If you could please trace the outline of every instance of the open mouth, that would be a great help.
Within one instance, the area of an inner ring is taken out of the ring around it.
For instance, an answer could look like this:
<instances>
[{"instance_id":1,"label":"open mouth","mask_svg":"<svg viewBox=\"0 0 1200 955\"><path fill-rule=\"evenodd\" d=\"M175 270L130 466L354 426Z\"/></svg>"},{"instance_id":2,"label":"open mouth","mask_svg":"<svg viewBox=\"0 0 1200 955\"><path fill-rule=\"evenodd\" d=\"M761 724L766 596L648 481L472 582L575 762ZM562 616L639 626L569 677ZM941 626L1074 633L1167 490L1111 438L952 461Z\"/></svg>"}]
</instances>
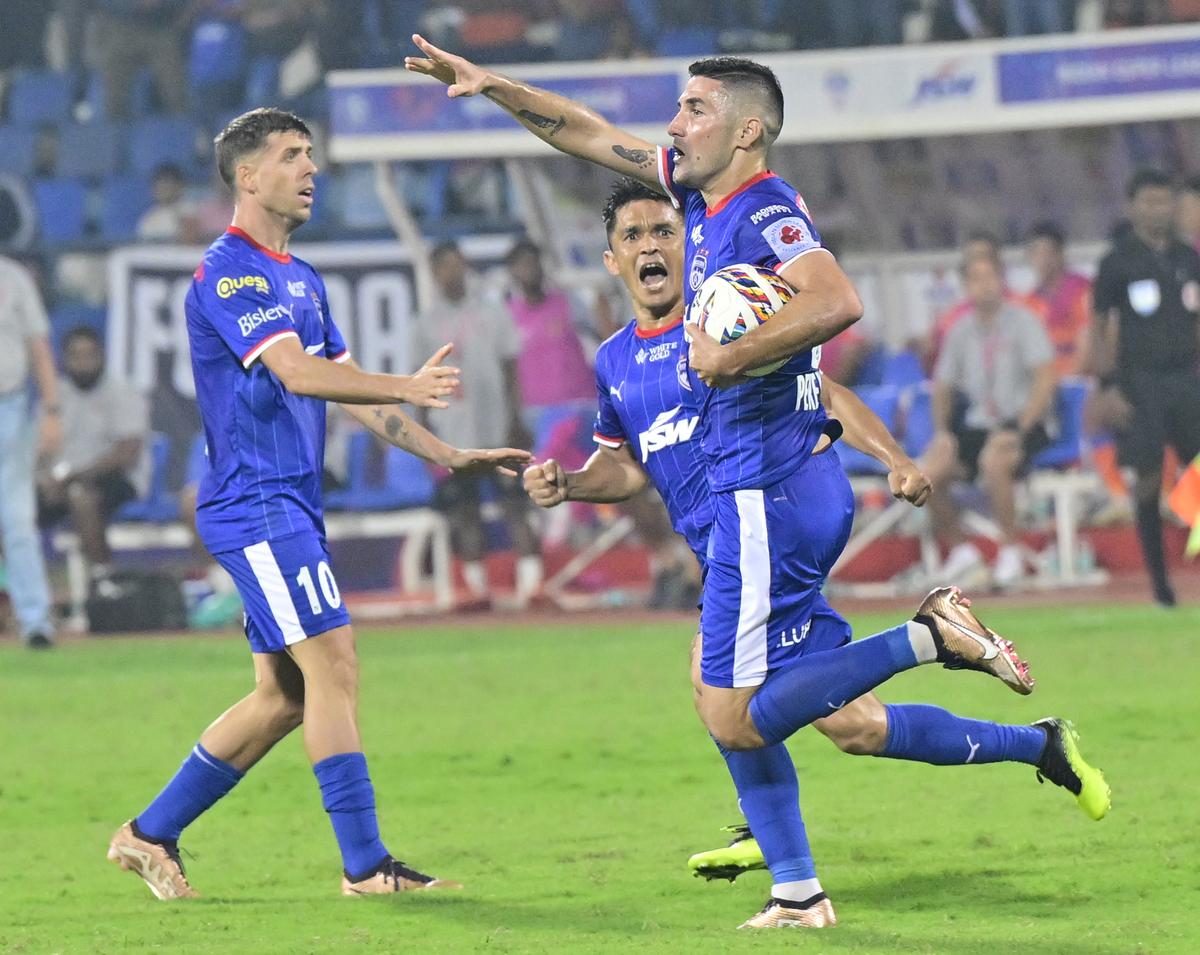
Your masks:
<instances>
[{"instance_id":1,"label":"open mouth","mask_svg":"<svg viewBox=\"0 0 1200 955\"><path fill-rule=\"evenodd\" d=\"M299 195L306 200L306 204L312 205L315 190L311 185L299 191Z\"/></svg>"},{"instance_id":2,"label":"open mouth","mask_svg":"<svg viewBox=\"0 0 1200 955\"><path fill-rule=\"evenodd\" d=\"M657 291L663 288L668 278L668 271L663 263L656 261L651 261L641 265L638 272L638 277L643 288L652 291Z\"/></svg>"}]
</instances>

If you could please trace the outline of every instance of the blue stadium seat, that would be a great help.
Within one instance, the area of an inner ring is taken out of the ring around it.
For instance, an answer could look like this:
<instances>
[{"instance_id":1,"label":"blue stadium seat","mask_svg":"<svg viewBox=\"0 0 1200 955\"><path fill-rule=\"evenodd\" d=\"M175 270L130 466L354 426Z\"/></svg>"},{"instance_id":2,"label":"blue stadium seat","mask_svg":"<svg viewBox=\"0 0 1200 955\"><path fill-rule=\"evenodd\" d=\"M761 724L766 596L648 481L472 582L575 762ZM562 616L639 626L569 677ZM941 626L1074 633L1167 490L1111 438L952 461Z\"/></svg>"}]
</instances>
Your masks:
<instances>
[{"instance_id":1,"label":"blue stadium seat","mask_svg":"<svg viewBox=\"0 0 1200 955\"><path fill-rule=\"evenodd\" d=\"M190 120L171 117L148 117L134 122L130 137L130 156L132 171L137 173L152 174L157 167L165 163L173 163L188 171L196 166L196 129Z\"/></svg>"},{"instance_id":2,"label":"blue stadium seat","mask_svg":"<svg viewBox=\"0 0 1200 955\"><path fill-rule=\"evenodd\" d=\"M1056 410L1059 432L1057 440L1033 458L1034 468L1062 469L1075 465L1081 458L1084 436L1084 409L1089 391L1087 382L1077 378L1066 378L1059 382L1056 397Z\"/></svg>"},{"instance_id":3,"label":"blue stadium seat","mask_svg":"<svg viewBox=\"0 0 1200 955\"><path fill-rule=\"evenodd\" d=\"M123 129L116 124L103 121L94 121L89 123L64 125L59 131L57 175L90 179L102 179L118 171L124 162L121 152L124 135Z\"/></svg>"},{"instance_id":4,"label":"blue stadium seat","mask_svg":"<svg viewBox=\"0 0 1200 955\"><path fill-rule=\"evenodd\" d=\"M380 511L425 506L433 499L434 482L423 461L391 445L384 449L384 463L382 480L372 481L368 473L368 458L375 436L367 432L357 432L350 437L348 452L348 475L346 487L325 494L325 504L331 510Z\"/></svg>"},{"instance_id":5,"label":"blue stadium seat","mask_svg":"<svg viewBox=\"0 0 1200 955\"><path fill-rule=\"evenodd\" d=\"M718 51L719 39L717 30L705 27L685 27L662 30L655 46L655 51L658 55L668 57L697 57L715 55Z\"/></svg>"},{"instance_id":6,"label":"blue stadium seat","mask_svg":"<svg viewBox=\"0 0 1200 955\"><path fill-rule=\"evenodd\" d=\"M189 87L195 95L203 96L204 88L216 84L242 80L246 65L246 33L239 23L230 20L206 18L197 23L191 35L188 66Z\"/></svg>"},{"instance_id":7,"label":"blue stadium seat","mask_svg":"<svg viewBox=\"0 0 1200 955\"><path fill-rule=\"evenodd\" d=\"M124 503L114 514L114 521L170 522L180 516L176 497L167 490L167 470L170 448L170 439L164 434L153 432L148 440L151 463L151 478L145 497Z\"/></svg>"},{"instance_id":8,"label":"blue stadium seat","mask_svg":"<svg viewBox=\"0 0 1200 955\"><path fill-rule=\"evenodd\" d=\"M626 0L626 9L634 24L636 36L644 38L657 35L659 28L659 0Z\"/></svg>"},{"instance_id":9,"label":"blue stadium seat","mask_svg":"<svg viewBox=\"0 0 1200 955\"><path fill-rule=\"evenodd\" d=\"M935 430L932 407L932 383L924 382L911 390L910 399L906 413L903 440L904 451L915 460L922 455L934 436Z\"/></svg>"},{"instance_id":10,"label":"blue stadium seat","mask_svg":"<svg viewBox=\"0 0 1200 955\"><path fill-rule=\"evenodd\" d=\"M83 183L76 179L38 179L33 184L33 196L38 215L42 240L48 244L62 244L77 241L83 237L86 223L87 192Z\"/></svg>"},{"instance_id":11,"label":"blue stadium seat","mask_svg":"<svg viewBox=\"0 0 1200 955\"><path fill-rule=\"evenodd\" d=\"M256 107L269 102L276 102L279 98L279 75L281 58L272 56L258 56L251 61L248 68L245 83L244 104L247 109Z\"/></svg>"},{"instance_id":12,"label":"blue stadium seat","mask_svg":"<svg viewBox=\"0 0 1200 955\"><path fill-rule=\"evenodd\" d=\"M865 386L854 389L855 393L883 422L889 431L895 432L901 391L891 386ZM874 458L850 446L843 441L838 441L833 445L848 475L871 475L886 474L888 469Z\"/></svg>"},{"instance_id":13,"label":"blue stadium seat","mask_svg":"<svg viewBox=\"0 0 1200 955\"><path fill-rule=\"evenodd\" d=\"M143 176L131 175L119 175L108 178L101 186L100 233L106 241L120 241L135 238L136 226L141 215L149 209L153 201L150 181Z\"/></svg>"},{"instance_id":14,"label":"blue stadium seat","mask_svg":"<svg viewBox=\"0 0 1200 955\"><path fill-rule=\"evenodd\" d=\"M12 122L26 126L55 125L65 122L69 118L72 106L74 78L72 74L45 70L19 73L14 77L9 97L8 114Z\"/></svg>"},{"instance_id":15,"label":"blue stadium seat","mask_svg":"<svg viewBox=\"0 0 1200 955\"><path fill-rule=\"evenodd\" d=\"M9 172L23 178L28 178L33 174L36 155L37 135L36 130L12 125L0 126L0 172Z\"/></svg>"},{"instance_id":16,"label":"blue stadium seat","mask_svg":"<svg viewBox=\"0 0 1200 955\"><path fill-rule=\"evenodd\" d=\"M891 385L900 388L904 388L920 384L926 377L920 358L914 351L904 350L899 352L887 354L883 364L881 376L881 383Z\"/></svg>"}]
</instances>

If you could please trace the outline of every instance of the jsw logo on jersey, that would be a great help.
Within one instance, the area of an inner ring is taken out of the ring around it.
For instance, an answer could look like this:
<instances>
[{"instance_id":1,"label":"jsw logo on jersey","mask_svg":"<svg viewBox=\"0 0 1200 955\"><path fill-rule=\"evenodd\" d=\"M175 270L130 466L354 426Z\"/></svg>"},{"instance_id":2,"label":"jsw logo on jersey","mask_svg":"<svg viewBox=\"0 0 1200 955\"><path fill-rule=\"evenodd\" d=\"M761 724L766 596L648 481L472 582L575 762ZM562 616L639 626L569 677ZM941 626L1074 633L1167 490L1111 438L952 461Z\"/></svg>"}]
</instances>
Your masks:
<instances>
[{"instance_id":1,"label":"jsw logo on jersey","mask_svg":"<svg viewBox=\"0 0 1200 955\"><path fill-rule=\"evenodd\" d=\"M641 433L639 437L642 463L646 463L650 454L663 448L686 442L690 440L698 424L699 416L674 420L683 407L677 406L658 415L648 430Z\"/></svg>"},{"instance_id":2,"label":"jsw logo on jersey","mask_svg":"<svg viewBox=\"0 0 1200 955\"><path fill-rule=\"evenodd\" d=\"M265 323L286 318L290 322L292 318L292 307L277 305L266 309L259 308L238 318L238 325L243 337L247 336L255 329Z\"/></svg>"}]
</instances>

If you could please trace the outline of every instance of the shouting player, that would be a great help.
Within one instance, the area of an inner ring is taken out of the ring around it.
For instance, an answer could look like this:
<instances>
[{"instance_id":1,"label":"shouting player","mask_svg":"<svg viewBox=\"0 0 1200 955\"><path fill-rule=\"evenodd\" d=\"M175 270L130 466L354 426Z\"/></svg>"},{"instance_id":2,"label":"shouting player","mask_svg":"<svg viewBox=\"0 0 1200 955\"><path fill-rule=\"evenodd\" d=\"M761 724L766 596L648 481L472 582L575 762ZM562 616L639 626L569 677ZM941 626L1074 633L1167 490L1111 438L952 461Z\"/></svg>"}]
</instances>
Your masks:
<instances>
[{"instance_id":1,"label":"shouting player","mask_svg":"<svg viewBox=\"0 0 1200 955\"><path fill-rule=\"evenodd\" d=\"M525 489L539 506L552 507L568 500L622 501L652 483L666 502L673 524L705 567L713 510L701 453L693 438L698 410L693 394L676 372L683 351L682 220L665 196L629 178L618 184L603 211L610 249L604 257L607 270L622 280L631 297L635 320L600 346L595 364L599 409L595 431L599 448L580 471L565 472L555 460L529 466L524 475ZM1041 720L1033 728L966 719L936 707L909 704L885 706L873 693L867 693L813 723L844 752L948 765L1017 761L1034 765L1041 775L1075 792L1083 809L1094 816L1105 802L1102 779L1080 758L1073 730L1062 719ZM931 486L880 421L854 394L822 375L821 391L834 416L846 425L845 440L886 464L892 494L921 506ZM793 764L784 744L728 755L735 779L755 765L792 798L774 805L782 815L774 822L802 832ZM698 854L689 863L701 876L730 878L764 864L758 843L742 838L728 849ZM818 594L804 639L835 646L849 638L850 627ZM759 914L747 924L783 924L785 910ZM779 883L772 894L789 892Z\"/></svg>"},{"instance_id":2,"label":"shouting player","mask_svg":"<svg viewBox=\"0 0 1200 955\"><path fill-rule=\"evenodd\" d=\"M379 437L452 470L512 469L528 462L529 453L513 449L461 450L446 445L395 408L399 402L439 409L458 383L457 369L440 365L450 348L444 345L414 376L367 374L353 362L329 309L324 282L311 266L287 252L291 234L312 216L315 168L309 129L298 117L278 109L256 109L233 120L215 140L217 167L236 198L233 225L208 248L186 298L187 330L210 467L199 488L196 523L201 540L236 583L245 607L245 630L253 656L255 688L206 729L176 775L144 811L120 827L112 839L107 857L142 877L160 900L193 896L176 845L183 829L226 794L279 740L303 723L305 744L343 860L342 894L356 895L459 886L418 872L392 856L379 837L374 796L356 722L358 669L353 632L331 568L322 515L321 486L327 400L336 402Z\"/></svg>"}]
</instances>

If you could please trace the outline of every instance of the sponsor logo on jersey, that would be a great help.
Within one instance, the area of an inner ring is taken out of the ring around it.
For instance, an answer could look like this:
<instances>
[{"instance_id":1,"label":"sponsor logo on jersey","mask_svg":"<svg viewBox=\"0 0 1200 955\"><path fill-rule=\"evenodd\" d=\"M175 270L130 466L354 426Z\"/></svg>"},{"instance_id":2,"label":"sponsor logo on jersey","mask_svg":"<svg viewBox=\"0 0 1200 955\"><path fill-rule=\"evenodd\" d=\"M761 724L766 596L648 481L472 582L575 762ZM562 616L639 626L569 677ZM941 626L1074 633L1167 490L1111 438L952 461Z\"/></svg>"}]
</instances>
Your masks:
<instances>
[{"instance_id":1,"label":"sponsor logo on jersey","mask_svg":"<svg viewBox=\"0 0 1200 955\"><path fill-rule=\"evenodd\" d=\"M611 397L615 397L617 400L624 401L621 392L624 385L623 381L620 386L609 386L609 393Z\"/></svg>"},{"instance_id":2,"label":"sponsor logo on jersey","mask_svg":"<svg viewBox=\"0 0 1200 955\"><path fill-rule=\"evenodd\" d=\"M655 362L667 359L671 357L671 353L675 351L678 343L674 341L653 345L650 349L640 348L634 357L637 364L641 365L648 361Z\"/></svg>"},{"instance_id":3,"label":"sponsor logo on jersey","mask_svg":"<svg viewBox=\"0 0 1200 955\"><path fill-rule=\"evenodd\" d=\"M786 630L782 631L780 647L799 646L808 635L811 627L811 620L808 621L799 628L791 628L790 631ZM836 705L832 703L829 704L831 709L835 711L845 705L845 700L841 703Z\"/></svg>"},{"instance_id":4,"label":"sponsor logo on jersey","mask_svg":"<svg viewBox=\"0 0 1200 955\"><path fill-rule=\"evenodd\" d=\"M306 286L304 281L288 281L287 286L289 293L292 297L303 298L306 294Z\"/></svg>"},{"instance_id":5,"label":"sponsor logo on jersey","mask_svg":"<svg viewBox=\"0 0 1200 955\"><path fill-rule=\"evenodd\" d=\"M803 218L795 215L771 221L761 233L781 262L787 261L806 248L815 245L811 230Z\"/></svg>"},{"instance_id":6,"label":"sponsor logo on jersey","mask_svg":"<svg viewBox=\"0 0 1200 955\"><path fill-rule=\"evenodd\" d=\"M230 298L239 290L243 288L252 288L264 295L270 295L270 286L266 279L259 275L246 275L237 277L222 277L217 281L216 288L217 295L221 298L226 299Z\"/></svg>"},{"instance_id":7,"label":"sponsor logo on jersey","mask_svg":"<svg viewBox=\"0 0 1200 955\"><path fill-rule=\"evenodd\" d=\"M760 209L751 215L751 223L756 226L763 220L779 213L787 213L792 211L788 206L780 204L773 204Z\"/></svg>"},{"instance_id":8,"label":"sponsor logo on jersey","mask_svg":"<svg viewBox=\"0 0 1200 955\"><path fill-rule=\"evenodd\" d=\"M292 308L281 305L277 305L266 309L261 307L238 318L238 326L243 337L247 336L258 327L268 322L286 319L291 323L292 317Z\"/></svg>"},{"instance_id":9,"label":"sponsor logo on jersey","mask_svg":"<svg viewBox=\"0 0 1200 955\"><path fill-rule=\"evenodd\" d=\"M692 260L689 273L689 282L690 288L694 291L698 290L703 283L707 267L707 259L706 250L699 250L695 254Z\"/></svg>"},{"instance_id":10,"label":"sponsor logo on jersey","mask_svg":"<svg viewBox=\"0 0 1200 955\"><path fill-rule=\"evenodd\" d=\"M699 416L675 420L682 409L680 405L658 415L650 427L639 435L639 440L642 463L646 463L650 454L664 448L689 441L698 425Z\"/></svg>"},{"instance_id":11,"label":"sponsor logo on jersey","mask_svg":"<svg viewBox=\"0 0 1200 955\"><path fill-rule=\"evenodd\" d=\"M797 399L795 409L797 411L816 412L820 406L821 382L820 372L812 371L797 376Z\"/></svg>"}]
</instances>

